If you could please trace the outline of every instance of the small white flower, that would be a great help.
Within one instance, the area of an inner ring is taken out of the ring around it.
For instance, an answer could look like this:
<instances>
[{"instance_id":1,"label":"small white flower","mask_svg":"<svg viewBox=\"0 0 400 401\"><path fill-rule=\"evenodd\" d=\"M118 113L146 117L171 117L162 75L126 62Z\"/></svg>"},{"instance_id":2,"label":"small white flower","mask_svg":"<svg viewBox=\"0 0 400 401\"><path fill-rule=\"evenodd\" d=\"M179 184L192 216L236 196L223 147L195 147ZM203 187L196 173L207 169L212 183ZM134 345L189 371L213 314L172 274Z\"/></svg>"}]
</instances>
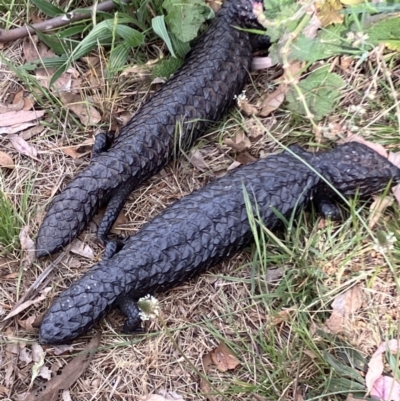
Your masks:
<instances>
[{"instance_id":1,"label":"small white flower","mask_svg":"<svg viewBox=\"0 0 400 401\"><path fill-rule=\"evenodd\" d=\"M242 93L237 96L238 95L234 95L234 100L236 100L239 102L237 103L242 102L247 100L246 94L246 91L244 90L243 89Z\"/></svg>"},{"instance_id":2,"label":"small white flower","mask_svg":"<svg viewBox=\"0 0 400 401\"><path fill-rule=\"evenodd\" d=\"M394 249L394 244L396 241L395 233L391 232L386 233L382 231L378 233L377 234L377 238L375 239L374 250L382 254L386 253L389 251Z\"/></svg>"},{"instance_id":3,"label":"small white flower","mask_svg":"<svg viewBox=\"0 0 400 401\"><path fill-rule=\"evenodd\" d=\"M139 315L142 321L147 321L145 320L153 319L159 316L160 311L159 304L158 300L154 297L150 295L146 295L138 300L137 304L140 310Z\"/></svg>"}]
</instances>

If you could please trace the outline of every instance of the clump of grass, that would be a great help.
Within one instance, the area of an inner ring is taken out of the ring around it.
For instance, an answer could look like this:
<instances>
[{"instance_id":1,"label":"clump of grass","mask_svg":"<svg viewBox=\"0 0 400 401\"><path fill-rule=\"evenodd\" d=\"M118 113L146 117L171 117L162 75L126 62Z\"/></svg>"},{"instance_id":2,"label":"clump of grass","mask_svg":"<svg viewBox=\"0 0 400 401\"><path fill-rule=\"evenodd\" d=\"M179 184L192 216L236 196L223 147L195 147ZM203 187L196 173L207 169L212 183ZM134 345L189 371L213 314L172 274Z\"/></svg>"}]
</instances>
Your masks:
<instances>
[{"instance_id":1,"label":"clump of grass","mask_svg":"<svg viewBox=\"0 0 400 401\"><path fill-rule=\"evenodd\" d=\"M20 230L23 224L23 220L13 205L2 190L0 190L0 243L2 246L0 249L0 254L6 254L15 247L18 243L18 238Z\"/></svg>"}]
</instances>

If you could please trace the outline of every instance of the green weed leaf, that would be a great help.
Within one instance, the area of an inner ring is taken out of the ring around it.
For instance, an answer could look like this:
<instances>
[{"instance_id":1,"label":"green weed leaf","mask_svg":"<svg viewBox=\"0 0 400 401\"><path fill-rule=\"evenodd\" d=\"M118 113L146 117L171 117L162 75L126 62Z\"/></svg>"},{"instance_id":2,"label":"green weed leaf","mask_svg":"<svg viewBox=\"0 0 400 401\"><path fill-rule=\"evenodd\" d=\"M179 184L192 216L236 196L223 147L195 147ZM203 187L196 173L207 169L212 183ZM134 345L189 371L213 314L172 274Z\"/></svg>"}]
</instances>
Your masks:
<instances>
[{"instance_id":1,"label":"green weed leaf","mask_svg":"<svg viewBox=\"0 0 400 401\"><path fill-rule=\"evenodd\" d=\"M32 3L41 11L45 14L50 17L56 17L54 16L65 14L65 12L61 9L48 2L44 0L32 0Z\"/></svg>"},{"instance_id":2,"label":"green weed leaf","mask_svg":"<svg viewBox=\"0 0 400 401\"><path fill-rule=\"evenodd\" d=\"M131 47L130 43L124 42L112 49L108 63L108 76L112 76L122 68L126 64Z\"/></svg>"},{"instance_id":3,"label":"green weed leaf","mask_svg":"<svg viewBox=\"0 0 400 401\"><path fill-rule=\"evenodd\" d=\"M58 55L62 55L67 54L72 52L74 47L77 45L70 40L66 40L58 37L57 33L56 35L45 34L39 31L35 30L36 33L40 40L43 42L52 50Z\"/></svg>"},{"instance_id":4,"label":"green weed leaf","mask_svg":"<svg viewBox=\"0 0 400 401\"><path fill-rule=\"evenodd\" d=\"M288 60L298 60L302 61L313 62L331 57L337 55L348 53L348 48L343 45L343 35L348 29L342 25L336 25L324 29L316 38L309 38L303 35L299 36L290 47L290 52L288 55ZM281 46L274 44L270 50L270 56L274 63L282 63L282 60L280 52Z\"/></svg>"},{"instance_id":5,"label":"green weed leaf","mask_svg":"<svg viewBox=\"0 0 400 401\"><path fill-rule=\"evenodd\" d=\"M313 72L306 78L299 83L298 86L305 97L305 100L316 121L318 121L331 112L334 104L340 95L339 89L345 85L344 80L337 74L329 72L330 66L326 66ZM306 115L303 103L299 100L299 96L295 88L291 87L287 95L286 99L289 103L288 108L293 111L302 115Z\"/></svg>"},{"instance_id":6,"label":"green weed leaf","mask_svg":"<svg viewBox=\"0 0 400 401\"><path fill-rule=\"evenodd\" d=\"M157 16L152 19L152 27L154 31L157 35L163 39L167 46L169 51L173 57L177 58L176 53L175 55L174 51L170 37L165 24L165 17L163 16Z\"/></svg>"},{"instance_id":7,"label":"green weed leaf","mask_svg":"<svg viewBox=\"0 0 400 401\"><path fill-rule=\"evenodd\" d=\"M386 19L378 22L372 25L366 32L369 36L369 40L374 43L384 42L388 40L394 40L399 41L400 37L400 20L398 16L394 18Z\"/></svg>"},{"instance_id":8,"label":"green weed leaf","mask_svg":"<svg viewBox=\"0 0 400 401\"><path fill-rule=\"evenodd\" d=\"M203 0L166 0L163 2L163 6L167 11L167 16L165 20L171 31L177 38L183 42L188 42L196 37L201 26L205 21L213 15L210 8L204 4Z\"/></svg>"},{"instance_id":9,"label":"green weed leaf","mask_svg":"<svg viewBox=\"0 0 400 401\"><path fill-rule=\"evenodd\" d=\"M121 25L116 25L116 33L129 44L129 46L133 47L137 47L141 45L144 41L144 35L138 31L128 26L119 24Z\"/></svg>"}]
</instances>

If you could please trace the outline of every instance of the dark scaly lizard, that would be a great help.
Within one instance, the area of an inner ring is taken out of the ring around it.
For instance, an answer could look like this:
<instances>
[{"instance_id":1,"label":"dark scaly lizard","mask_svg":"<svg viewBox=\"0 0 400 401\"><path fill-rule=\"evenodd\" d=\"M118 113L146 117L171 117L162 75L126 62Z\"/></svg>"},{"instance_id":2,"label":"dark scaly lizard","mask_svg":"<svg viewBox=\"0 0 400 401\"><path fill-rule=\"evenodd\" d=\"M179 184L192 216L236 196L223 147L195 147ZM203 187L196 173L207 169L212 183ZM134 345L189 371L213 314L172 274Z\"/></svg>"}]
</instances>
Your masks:
<instances>
[{"instance_id":1,"label":"dark scaly lizard","mask_svg":"<svg viewBox=\"0 0 400 401\"><path fill-rule=\"evenodd\" d=\"M37 258L53 254L72 241L86 226L101 205L107 205L105 214L98 230L97 236L103 243L107 242L107 235L123 206L128 195L144 181L159 171L172 159L174 152L182 147L187 148L202 134L210 123L218 121L234 101L234 96L240 94L247 80L252 60L252 48L262 43L265 47L268 43L267 37L257 37L236 28L257 26L252 10L253 0L226 0L218 14L204 35L200 37L181 69L152 96L122 130L111 146L105 136L99 137L94 150L94 156L88 167L66 186L52 202L39 230L36 242L36 250Z\"/></svg>"},{"instance_id":2,"label":"dark scaly lizard","mask_svg":"<svg viewBox=\"0 0 400 401\"><path fill-rule=\"evenodd\" d=\"M246 211L243 190L244 186L254 207L256 203L264 224L271 230L277 227L280 222L275 210L287 218L307 204L312 198L322 193L325 199L329 193L329 186L312 169L316 171L331 183L343 196L351 196L357 193L365 197L382 190L392 181L400 180L400 170L370 148L358 143L348 143L330 151L311 154L297 147L290 147L295 156L288 152L271 156L235 170L178 201L148 223L135 235L129 238L122 250L109 259L104 259L73 284L55 300L45 315L40 330L40 342L54 344L68 342L83 334L102 318L113 305L121 305L123 312L129 315L123 331L132 332L140 328L141 323L136 300L145 295L163 291L205 271L253 241ZM310 165L311 169L302 161L299 157Z\"/></svg>"}]
</instances>

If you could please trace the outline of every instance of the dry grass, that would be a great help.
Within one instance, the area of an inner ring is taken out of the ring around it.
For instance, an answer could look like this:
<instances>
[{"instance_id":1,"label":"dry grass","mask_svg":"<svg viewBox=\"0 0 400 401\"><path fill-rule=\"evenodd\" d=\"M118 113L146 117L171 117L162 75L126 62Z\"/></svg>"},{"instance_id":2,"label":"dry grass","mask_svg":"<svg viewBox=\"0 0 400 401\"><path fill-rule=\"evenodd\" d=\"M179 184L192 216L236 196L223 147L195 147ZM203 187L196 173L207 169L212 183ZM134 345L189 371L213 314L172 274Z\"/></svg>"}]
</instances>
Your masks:
<instances>
[{"instance_id":1,"label":"dry grass","mask_svg":"<svg viewBox=\"0 0 400 401\"><path fill-rule=\"evenodd\" d=\"M314 399L335 400L343 397L335 394L331 383L342 375L331 367L324 356L326 350L336 357L344 344L368 358L383 340L399 337L399 286L397 280L399 246L385 258L373 249L373 241L350 207L350 218L340 224L323 225L318 217L308 213L302 215L290 234L279 233L280 244L269 236L265 254L258 256L255 247L238 254L199 278L159 296L163 318L149 323L147 335L131 337L121 334L122 316L114 310L97 327L102 333L101 347L83 375L68 391L73 400L132 400L163 389L181 394L185 400L204 400L198 373L203 372L202 358L223 340L235 353L242 366L224 373L213 367L207 374L210 385L219 392L215 399L243 400ZM27 140L39 150L38 161L20 154L10 144L6 136L0 136L0 149L12 156L16 169L0 171L1 187L35 237L46 203L90 162L89 156L75 159L63 153L63 147L80 144L92 135L93 129L84 127L56 98L51 101L42 99L50 113L44 119L45 130ZM223 173L236 159L249 161L250 155L236 154L224 144L224 138L233 138L243 128L256 129L258 123L233 110L221 124L195 143L209 168L201 172L184 157L175 161L133 193L123 210L127 218L114 228L117 233L132 234L171 203ZM344 125L396 151L400 145L399 105L393 107L393 92L398 89L400 72L399 59L387 65L388 59L378 54L358 67L339 68L336 59L329 61L347 82L340 104L322 124L329 138L337 140L334 124ZM3 326L3 339L0 343L0 393L5 399L17 400L30 388L33 362L24 362L21 354L31 350L38 336L26 323L46 310L53 298L101 258L102 249L95 240L96 225L93 221L79 238L94 250L94 261L69 253L54 271L47 286L52 288L44 300L26 309ZM104 125L115 127L127 118L126 111L132 114L151 93L150 78L147 72L126 75L111 82L106 80L99 67L94 74L84 62L73 66L78 71L82 93L91 98L103 117ZM285 145L296 143L314 146L318 143L305 119L290 113L283 107L261 121L269 131L252 144L247 153L256 158L278 150L279 146L272 136ZM18 247L0 259L0 314L4 316L49 264L49 260L35 261L27 270L22 262L23 251ZM356 284L362 287L362 307L347 321L339 339L319 331L331 312L330 304L335 296ZM30 90L26 83L3 63L0 69L1 101L8 104L18 90ZM278 71L253 73L246 93L251 104L260 103L260 95L272 90L271 81ZM54 347L45 347L44 365L55 372L70 360L70 352L56 356ZM399 237L398 211L396 206L386 212L376 230L392 231ZM17 65L22 63L22 42L5 47L3 55ZM92 333L74 342L72 354L83 347ZM278 278L272 280L267 268L275 267ZM27 207L22 211L24 193L30 195ZM33 387L43 384L46 379L36 378ZM338 391L345 394L349 389L339 385ZM368 219L368 208L364 208L362 218ZM104 55L94 52L102 64ZM359 106L356 112L350 112L352 104Z\"/></svg>"}]
</instances>

